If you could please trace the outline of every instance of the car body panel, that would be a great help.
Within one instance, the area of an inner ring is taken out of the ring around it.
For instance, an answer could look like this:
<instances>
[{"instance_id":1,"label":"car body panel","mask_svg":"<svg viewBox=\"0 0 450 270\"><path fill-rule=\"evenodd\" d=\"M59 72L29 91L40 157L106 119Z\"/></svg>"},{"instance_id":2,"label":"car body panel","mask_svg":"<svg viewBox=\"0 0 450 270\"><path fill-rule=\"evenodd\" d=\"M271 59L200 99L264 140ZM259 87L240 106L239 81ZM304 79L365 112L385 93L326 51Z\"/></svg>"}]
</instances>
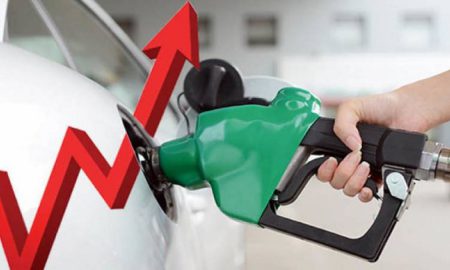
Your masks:
<instances>
[{"instance_id":1,"label":"car body panel","mask_svg":"<svg viewBox=\"0 0 450 270\"><path fill-rule=\"evenodd\" d=\"M71 126L86 131L108 162L112 163L125 133L116 106L117 100L99 85L67 68L10 45L0 43L0 121L3 127L0 136L0 169L8 172L28 229L30 228L67 127ZM191 223L189 207L186 203L183 191L177 189L175 193L178 216L177 222L170 221L159 207L143 177L138 178L126 206L123 210L110 210L90 181L81 173L78 179L67 210L57 236L47 264L47 269L179 269L178 265L183 265L183 269L203 269L200 254L196 245L196 236ZM0 269L7 268L5 257L1 254Z\"/></svg>"},{"instance_id":2,"label":"car body panel","mask_svg":"<svg viewBox=\"0 0 450 270\"><path fill-rule=\"evenodd\" d=\"M174 187L178 218L176 222L169 220L157 204L142 176L138 178L124 210L110 210L85 175L81 173L49 258L46 269L78 269L82 267L89 269L189 269L239 270L244 268L244 244L243 225L229 219L219 212L208 190L193 192ZM48 61L12 46L0 43L0 55L10 55L0 61L0 77L4 77L0 84L0 102L9 113L0 115L0 123L11 126L23 135L18 137L8 133L0 134L0 149L6 140L9 146L0 156L0 170L10 171L10 177L28 227L30 227L64 135L65 128L69 125L85 130L109 162L113 161L121 137L125 134L115 107L120 95L97 84L82 74L72 71L63 65ZM87 10L98 23L99 27L105 27L146 75L151 68L151 61L146 57L97 3L91 0L72 0ZM155 137L160 143L177 137L177 132L172 120L168 121L168 114L174 114L178 122L178 113L173 105L166 111ZM29 114L40 120L22 126L17 123L28 123ZM5 258L0 256L0 269L7 265ZM0 0L0 6L6 11L7 1ZM19 158L20 153L30 157L25 161ZM6 21L5 12L0 17L0 23ZM18 60L27 58L27 64ZM34 157L39 151L40 159ZM19 141L21 147L14 147Z\"/></svg>"}]
</instances>

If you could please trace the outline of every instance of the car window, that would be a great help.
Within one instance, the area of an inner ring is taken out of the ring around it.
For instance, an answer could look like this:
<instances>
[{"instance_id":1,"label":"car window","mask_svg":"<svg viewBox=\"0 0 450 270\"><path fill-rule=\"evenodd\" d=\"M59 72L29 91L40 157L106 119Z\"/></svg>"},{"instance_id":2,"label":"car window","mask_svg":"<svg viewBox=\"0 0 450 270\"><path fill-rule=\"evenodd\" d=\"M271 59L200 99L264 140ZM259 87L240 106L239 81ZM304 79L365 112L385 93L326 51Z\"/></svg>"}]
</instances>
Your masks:
<instances>
[{"instance_id":1,"label":"car window","mask_svg":"<svg viewBox=\"0 0 450 270\"><path fill-rule=\"evenodd\" d=\"M110 30L103 25L91 10L76 0L43 0L39 2L40 7L50 19L41 20L42 13L37 13L30 0L11 0L8 12L8 21L10 42L31 51L39 54L51 60L61 63L65 63L65 58L70 57L71 65L75 67L78 72L95 81L107 89L129 108L134 110L146 80L148 74L128 52ZM174 110L168 107L158 128L157 137L161 142L175 137L179 119ZM52 37L48 28L49 23L52 28L57 30L58 38L63 44L65 50L69 55L65 55L60 51L56 41Z\"/></svg>"},{"instance_id":2,"label":"car window","mask_svg":"<svg viewBox=\"0 0 450 270\"><path fill-rule=\"evenodd\" d=\"M8 42L13 44L26 50L35 53L53 61L66 65L67 65L63 54L59 48L57 43L44 23L34 7L29 0L13 0L9 2L7 14L8 38Z\"/></svg>"},{"instance_id":3,"label":"car window","mask_svg":"<svg viewBox=\"0 0 450 270\"><path fill-rule=\"evenodd\" d=\"M79 72L92 79L100 84L112 92L128 107L133 108L138 99L146 78L145 74L112 34L80 4L72 0L43 0L42 2L59 31L72 57Z\"/></svg>"}]
</instances>

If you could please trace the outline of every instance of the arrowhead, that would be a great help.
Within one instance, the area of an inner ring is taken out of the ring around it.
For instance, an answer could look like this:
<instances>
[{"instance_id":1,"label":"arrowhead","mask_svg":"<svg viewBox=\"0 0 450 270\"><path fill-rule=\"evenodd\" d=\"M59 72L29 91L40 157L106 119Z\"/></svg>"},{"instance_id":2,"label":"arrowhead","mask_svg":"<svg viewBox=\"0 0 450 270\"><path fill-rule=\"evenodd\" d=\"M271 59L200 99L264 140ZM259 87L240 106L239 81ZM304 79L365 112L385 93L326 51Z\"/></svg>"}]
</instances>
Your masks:
<instances>
[{"instance_id":1,"label":"arrowhead","mask_svg":"<svg viewBox=\"0 0 450 270\"><path fill-rule=\"evenodd\" d=\"M191 4L188 1L177 13L143 49L144 53L150 58L152 59L156 58L161 49L168 50L177 51L180 53L190 62L199 69L198 30L197 15Z\"/></svg>"}]
</instances>

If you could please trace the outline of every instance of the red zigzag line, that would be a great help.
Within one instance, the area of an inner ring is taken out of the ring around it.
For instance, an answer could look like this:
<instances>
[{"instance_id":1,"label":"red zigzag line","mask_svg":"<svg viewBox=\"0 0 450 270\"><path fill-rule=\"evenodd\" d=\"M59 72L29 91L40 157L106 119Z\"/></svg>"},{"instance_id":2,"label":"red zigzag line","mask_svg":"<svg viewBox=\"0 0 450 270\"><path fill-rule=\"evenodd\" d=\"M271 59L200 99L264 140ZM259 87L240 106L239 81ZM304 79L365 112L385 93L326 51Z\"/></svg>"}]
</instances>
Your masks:
<instances>
[{"instance_id":1,"label":"red zigzag line","mask_svg":"<svg viewBox=\"0 0 450 270\"><path fill-rule=\"evenodd\" d=\"M124 208L135 181L139 169L130 143L126 137L123 140L113 165L110 166L87 134L83 131L72 128L68 128L30 231L28 232L10 181L6 172L0 172L0 236L10 269L43 269L46 263L81 168L82 169L110 208ZM185 60L190 61L195 67L199 68L197 24L197 14L188 1L143 50L151 58L157 58L135 111L135 117L143 124L149 134L154 135L172 92Z\"/></svg>"},{"instance_id":2,"label":"red zigzag line","mask_svg":"<svg viewBox=\"0 0 450 270\"><path fill-rule=\"evenodd\" d=\"M103 198L111 208L123 208L139 170L134 158L132 150L128 140L124 139L113 167L110 167L105 159L85 132L72 128L68 128L37 213L29 234L27 230L10 182L6 172L0 172L0 229L3 246L11 268L18 269L43 268L47 259L58 230L81 168L86 174Z\"/></svg>"},{"instance_id":3,"label":"red zigzag line","mask_svg":"<svg viewBox=\"0 0 450 270\"><path fill-rule=\"evenodd\" d=\"M112 167L108 163L89 137L84 131L69 127L64 138L30 232L28 232L9 178L6 172L0 172L0 235L6 256L11 269L43 269L45 265L81 168L111 209L124 208L139 170L131 145L127 138L124 138ZM144 125L149 133L153 135L158 125L168 101L175 83L179 75L185 59L178 51L162 49L158 52L158 57L143 92L136 110L135 115Z\"/></svg>"}]
</instances>

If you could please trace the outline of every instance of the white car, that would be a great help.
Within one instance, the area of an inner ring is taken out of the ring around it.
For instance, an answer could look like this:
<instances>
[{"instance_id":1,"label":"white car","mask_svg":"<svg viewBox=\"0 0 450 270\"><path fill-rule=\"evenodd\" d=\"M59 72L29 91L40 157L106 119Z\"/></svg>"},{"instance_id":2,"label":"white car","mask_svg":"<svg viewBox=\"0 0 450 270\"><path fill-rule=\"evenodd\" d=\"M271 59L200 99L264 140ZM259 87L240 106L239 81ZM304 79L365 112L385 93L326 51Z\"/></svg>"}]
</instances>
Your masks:
<instances>
[{"instance_id":1,"label":"white car","mask_svg":"<svg viewBox=\"0 0 450 270\"><path fill-rule=\"evenodd\" d=\"M30 230L68 126L86 131L107 161L112 165L125 132L116 107L118 102L133 110L152 64L105 12L93 0L10 0L0 0L0 148L0 170L7 171L27 228ZM215 205L210 190L191 191L175 188L173 196L177 219L173 220L164 213L143 177L139 176L124 209L111 210L82 171L78 177L66 211L45 265L46 269L224 269L231 270L244 269L244 246L243 227L220 213ZM172 139L180 132L180 117L175 106L171 105L167 108L155 138L161 142ZM0 269L8 269L7 257L1 248Z\"/></svg>"}]
</instances>

